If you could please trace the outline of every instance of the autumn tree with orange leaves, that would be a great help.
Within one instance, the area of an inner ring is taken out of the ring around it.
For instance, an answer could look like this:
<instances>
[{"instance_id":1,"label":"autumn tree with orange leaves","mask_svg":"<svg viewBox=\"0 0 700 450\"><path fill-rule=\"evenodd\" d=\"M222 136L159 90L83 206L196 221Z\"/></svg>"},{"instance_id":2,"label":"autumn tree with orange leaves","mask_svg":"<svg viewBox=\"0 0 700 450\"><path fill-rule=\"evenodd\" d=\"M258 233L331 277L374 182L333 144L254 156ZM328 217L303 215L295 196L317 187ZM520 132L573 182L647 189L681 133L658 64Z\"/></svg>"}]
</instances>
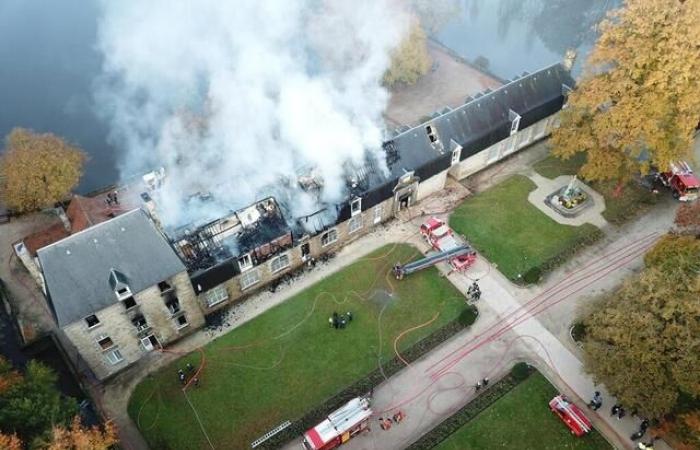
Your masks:
<instances>
[{"instance_id":1,"label":"autumn tree with orange leaves","mask_svg":"<svg viewBox=\"0 0 700 450\"><path fill-rule=\"evenodd\" d=\"M611 13L600 25L601 34L588 60L586 71L575 90L570 94L566 108L561 113L561 125L552 133L553 154L565 160L580 152L585 153L587 158L579 173L588 180L626 180L638 172L646 173L652 166L665 170L672 161L690 159L693 133L700 117L700 49L700 0L625 0L623 8Z\"/></svg>"},{"instance_id":2,"label":"autumn tree with orange leaves","mask_svg":"<svg viewBox=\"0 0 700 450\"><path fill-rule=\"evenodd\" d=\"M27 129L15 128L6 138L5 152L0 156L0 192L7 206L19 212L26 212L52 206L56 202L64 199L78 183L86 157L84 152L59 137L49 133L39 134Z\"/></svg>"}]
</instances>

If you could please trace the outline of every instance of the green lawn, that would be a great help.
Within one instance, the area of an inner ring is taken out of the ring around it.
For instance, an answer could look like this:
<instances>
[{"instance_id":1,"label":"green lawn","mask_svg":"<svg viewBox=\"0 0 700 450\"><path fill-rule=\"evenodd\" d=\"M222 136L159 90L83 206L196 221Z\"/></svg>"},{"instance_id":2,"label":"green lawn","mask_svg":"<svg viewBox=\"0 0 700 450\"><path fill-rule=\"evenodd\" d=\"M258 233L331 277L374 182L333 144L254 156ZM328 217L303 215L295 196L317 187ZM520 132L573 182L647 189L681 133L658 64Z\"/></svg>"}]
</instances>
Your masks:
<instances>
[{"instance_id":1,"label":"green lawn","mask_svg":"<svg viewBox=\"0 0 700 450\"><path fill-rule=\"evenodd\" d=\"M595 450L612 448L599 433L594 431L581 438L574 437L562 421L549 410L548 403L558 392L540 373L535 373L475 418L463 426L434 449L440 450L523 449L552 450Z\"/></svg>"},{"instance_id":2,"label":"green lawn","mask_svg":"<svg viewBox=\"0 0 700 450\"><path fill-rule=\"evenodd\" d=\"M293 420L376 368L378 352L384 361L392 359L394 339L406 329L435 319L427 325L405 335L398 343L404 349L456 318L465 307L464 297L433 268L410 276L398 283L390 274L391 267L398 261L404 262L417 257L420 252L407 245L385 247L360 260L213 342L203 348L206 362L199 387L190 389L188 395L216 449L250 448L250 442L285 420ZM210 448L180 388L176 373L188 361L199 364L201 356L196 352L149 377L137 387L129 402L129 412L154 450ZM354 318L348 329L336 330L329 327L328 318L334 312L353 311Z\"/></svg>"},{"instance_id":3,"label":"green lawn","mask_svg":"<svg viewBox=\"0 0 700 450\"><path fill-rule=\"evenodd\" d=\"M510 279L517 282L521 274L528 281L526 275L531 269L539 267L569 252L588 237L600 232L595 226L587 224L577 227L559 224L547 216L528 201L528 193L536 188L535 183L523 176L514 176L495 186L464 201L450 217L450 224L455 231L463 235L482 253L493 263L497 264L499 270Z\"/></svg>"},{"instance_id":4,"label":"green lawn","mask_svg":"<svg viewBox=\"0 0 700 450\"><path fill-rule=\"evenodd\" d=\"M622 224L642 213L658 201L658 197L639 184L635 179L626 184L622 190L616 189L617 185L616 181L594 182L586 182L605 198L606 208L602 215L609 222L613 224ZM550 155L532 166L540 175L553 179L561 175L571 175L576 174L585 161L585 155L580 153L565 161Z\"/></svg>"}]
</instances>

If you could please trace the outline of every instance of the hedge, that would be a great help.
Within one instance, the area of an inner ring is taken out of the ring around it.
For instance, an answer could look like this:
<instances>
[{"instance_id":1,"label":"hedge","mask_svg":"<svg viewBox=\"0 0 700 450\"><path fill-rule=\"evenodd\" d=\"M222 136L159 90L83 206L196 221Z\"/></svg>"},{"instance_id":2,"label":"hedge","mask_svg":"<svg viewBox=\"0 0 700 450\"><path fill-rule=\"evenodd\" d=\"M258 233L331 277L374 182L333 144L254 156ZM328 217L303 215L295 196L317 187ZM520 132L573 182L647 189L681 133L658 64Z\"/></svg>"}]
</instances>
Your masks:
<instances>
[{"instance_id":1,"label":"hedge","mask_svg":"<svg viewBox=\"0 0 700 450\"><path fill-rule=\"evenodd\" d=\"M493 384L465 406L427 433L417 441L408 447L407 450L416 450L431 449L439 444L507 393L530 376L535 370L530 366L522 362L515 365L512 369L510 373L497 382Z\"/></svg>"},{"instance_id":2,"label":"hedge","mask_svg":"<svg viewBox=\"0 0 700 450\"><path fill-rule=\"evenodd\" d=\"M308 412L302 417L296 420L287 428L256 448L263 449L271 449L280 448L288 442L301 436L309 429L315 426L326 418L329 413L339 408L353 398L365 395L373 390L373 388L406 367L398 357L393 358L362 378ZM412 362L417 360L445 341L473 324L478 316L476 307L469 305L457 318L424 338L400 354L408 362Z\"/></svg>"}]
</instances>

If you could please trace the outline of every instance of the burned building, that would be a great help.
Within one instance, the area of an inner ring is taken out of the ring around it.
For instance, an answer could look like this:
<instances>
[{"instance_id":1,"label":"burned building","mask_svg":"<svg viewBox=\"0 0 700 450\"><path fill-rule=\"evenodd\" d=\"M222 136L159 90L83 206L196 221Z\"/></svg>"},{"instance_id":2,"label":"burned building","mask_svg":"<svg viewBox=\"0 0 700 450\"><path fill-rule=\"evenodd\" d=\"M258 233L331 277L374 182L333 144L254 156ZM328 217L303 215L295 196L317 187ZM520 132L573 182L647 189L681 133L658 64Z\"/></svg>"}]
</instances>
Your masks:
<instances>
[{"instance_id":1,"label":"burned building","mask_svg":"<svg viewBox=\"0 0 700 450\"><path fill-rule=\"evenodd\" d=\"M283 211L290 211L282 198L268 198L223 218L196 228L180 230L172 236L174 245L187 264L194 288L206 313L228 304L283 275L308 260L336 250L341 246L372 230L374 226L395 217L398 212L443 189L448 175L462 179L487 167L546 136L557 123L557 116L574 84L568 69L561 64L556 64L531 74L526 73L496 89L467 98L464 105L434 114L430 120L412 128L402 128L383 144L383 165L369 158L361 166L345 166L347 198L339 204L327 205L316 212L302 217L284 217ZM297 177L298 188L307 193L322 190L324 183L311 169Z\"/></svg>"}]
</instances>

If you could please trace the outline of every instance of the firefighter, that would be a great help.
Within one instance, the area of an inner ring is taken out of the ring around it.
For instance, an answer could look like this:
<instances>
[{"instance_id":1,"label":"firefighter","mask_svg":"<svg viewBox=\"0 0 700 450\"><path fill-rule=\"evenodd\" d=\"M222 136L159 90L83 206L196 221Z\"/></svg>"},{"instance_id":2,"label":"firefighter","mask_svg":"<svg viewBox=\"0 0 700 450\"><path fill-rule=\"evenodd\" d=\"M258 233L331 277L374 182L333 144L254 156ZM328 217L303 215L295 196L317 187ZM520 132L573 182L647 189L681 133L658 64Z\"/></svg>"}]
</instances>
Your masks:
<instances>
[{"instance_id":1,"label":"firefighter","mask_svg":"<svg viewBox=\"0 0 700 450\"><path fill-rule=\"evenodd\" d=\"M602 405L602 397L599 391L595 391L593 397L589 403L589 407L595 411L597 411Z\"/></svg>"}]
</instances>

